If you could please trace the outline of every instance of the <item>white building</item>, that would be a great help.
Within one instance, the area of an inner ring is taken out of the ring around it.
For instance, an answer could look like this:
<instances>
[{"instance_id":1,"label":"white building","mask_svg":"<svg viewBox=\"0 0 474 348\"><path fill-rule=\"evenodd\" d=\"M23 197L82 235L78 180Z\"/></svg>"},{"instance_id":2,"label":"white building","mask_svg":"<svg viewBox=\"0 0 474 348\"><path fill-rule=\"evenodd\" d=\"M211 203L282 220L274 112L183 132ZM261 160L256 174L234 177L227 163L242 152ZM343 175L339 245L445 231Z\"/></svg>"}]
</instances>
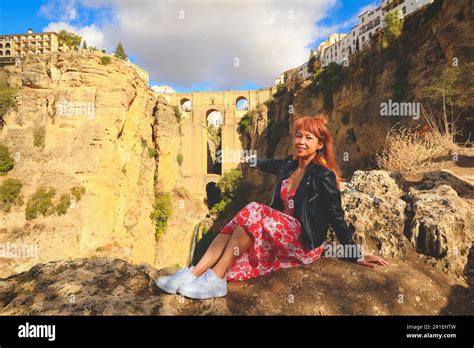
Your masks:
<instances>
[{"instance_id":1,"label":"white building","mask_svg":"<svg viewBox=\"0 0 474 348\"><path fill-rule=\"evenodd\" d=\"M164 93L175 93L175 90L172 88L166 85L158 86L155 85L151 87L154 92L157 93L163 94Z\"/></svg>"},{"instance_id":2,"label":"white building","mask_svg":"<svg viewBox=\"0 0 474 348\"><path fill-rule=\"evenodd\" d=\"M361 50L368 46L374 33L382 29L382 24L384 15L381 6L371 10L368 10L359 15L359 20L357 37L355 41L356 43L353 42L353 49L355 53L357 49L357 38L359 41L359 50Z\"/></svg>"},{"instance_id":3,"label":"white building","mask_svg":"<svg viewBox=\"0 0 474 348\"><path fill-rule=\"evenodd\" d=\"M339 64L348 64L349 58L352 54L369 46L373 35L384 27L384 17L388 12L399 10L402 16L405 17L425 6L430 4L435 0L382 0L381 5L373 9L365 11L359 15L359 23L353 27L349 34L332 34L327 40L320 44L314 54L320 61L322 66L326 66L332 62Z\"/></svg>"},{"instance_id":4,"label":"white building","mask_svg":"<svg viewBox=\"0 0 474 348\"><path fill-rule=\"evenodd\" d=\"M341 42L348 34L342 34L334 33L329 36L328 40L324 41L323 43L319 45L318 50L321 50L320 56L321 58L321 65L326 66L334 61L341 60L341 52L342 48L341 46ZM347 38L343 44L344 45L346 44Z\"/></svg>"}]
</instances>

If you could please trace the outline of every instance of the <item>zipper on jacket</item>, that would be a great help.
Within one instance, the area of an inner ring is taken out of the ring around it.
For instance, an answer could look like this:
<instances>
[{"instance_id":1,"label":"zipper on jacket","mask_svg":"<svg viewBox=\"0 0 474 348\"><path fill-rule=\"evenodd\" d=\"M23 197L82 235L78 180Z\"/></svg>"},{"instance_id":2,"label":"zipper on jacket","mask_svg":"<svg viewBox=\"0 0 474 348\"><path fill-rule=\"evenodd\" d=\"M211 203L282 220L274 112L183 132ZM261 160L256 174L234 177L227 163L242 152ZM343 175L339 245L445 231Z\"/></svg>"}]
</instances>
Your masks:
<instances>
[{"instance_id":1,"label":"zipper on jacket","mask_svg":"<svg viewBox=\"0 0 474 348\"><path fill-rule=\"evenodd\" d=\"M302 218L303 222L306 232L307 236L308 236L312 247L315 248L314 243L307 221L307 209L306 205L307 193L307 189L303 198L302 213ZM309 184L309 181L306 183Z\"/></svg>"}]
</instances>

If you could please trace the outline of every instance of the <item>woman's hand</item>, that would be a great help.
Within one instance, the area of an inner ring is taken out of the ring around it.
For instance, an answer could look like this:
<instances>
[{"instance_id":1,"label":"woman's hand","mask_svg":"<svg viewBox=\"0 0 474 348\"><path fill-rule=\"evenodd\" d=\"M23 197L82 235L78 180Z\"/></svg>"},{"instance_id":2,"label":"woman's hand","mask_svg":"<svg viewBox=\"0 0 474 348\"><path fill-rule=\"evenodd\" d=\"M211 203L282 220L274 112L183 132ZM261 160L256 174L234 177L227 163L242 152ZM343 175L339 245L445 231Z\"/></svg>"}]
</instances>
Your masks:
<instances>
[{"instance_id":1,"label":"woman's hand","mask_svg":"<svg viewBox=\"0 0 474 348\"><path fill-rule=\"evenodd\" d=\"M377 266L385 266L389 264L379 256L367 255L365 255L361 260L357 261L358 264L369 267L374 268Z\"/></svg>"}]
</instances>

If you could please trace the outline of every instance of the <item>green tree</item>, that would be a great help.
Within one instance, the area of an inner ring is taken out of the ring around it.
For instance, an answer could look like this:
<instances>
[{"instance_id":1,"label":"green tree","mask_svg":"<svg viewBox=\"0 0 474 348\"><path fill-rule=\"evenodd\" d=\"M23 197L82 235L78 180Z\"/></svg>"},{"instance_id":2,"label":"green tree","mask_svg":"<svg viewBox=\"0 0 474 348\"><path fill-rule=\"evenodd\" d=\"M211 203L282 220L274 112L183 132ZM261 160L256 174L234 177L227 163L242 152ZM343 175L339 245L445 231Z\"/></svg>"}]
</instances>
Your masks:
<instances>
[{"instance_id":1,"label":"green tree","mask_svg":"<svg viewBox=\"0 0 474 348\"><path fill-rule=\"evenodd\" d=\"M83 49L87 49L88 47L86 42L84 39L82 47Z\"/></svg>"},{"instance_id":2,"label":"green tree","mask_svg":"<svg viewBox=\"0 0 474 348\"><path fill-rule=\"evenodd\" d=\"M125 60L127 59L127 55L126 54L123 46L121 42L119 42L114 53L114 56L120 59Z\"/></svg>"},{"instance_id":3,"label":"green tree","mask_svg":"<svg viewBox=\"0 0 474 348\"><path fill-rule=\"evenodd\" d=\"M386 25L383 30L385 35L389 41L393 41L401 35L403 27L403 18L401 12L397 9L396 11L392 11L386 14L384 18L385 24Z\"/></svg>"},{"instance_id":4,"label":"green tree","mask_svg":"<svg viewBox=\"0 0 474 348\"><path fill-rule=\"evenodd\" d=\"M428 85L423 91L424 98L429 102L436 105L442 105L443 99L445 100L447 106L459 110L467 109L474 104L474 87L473 83L474 79L474 63L468 63L458 67L449 67L445 68L440 76L434 77L431 79Z\"/></svg>"},{"instance_id":5,"label":"green tree","mask_svg":"<svg viewBox=\"0 0 474 348\"><path fill-rule=\"evenodd\" d=\"M81 43L82 39L82 37L73 33L69 32L63 29L58 34L58 42L60 46L65 45L71 49L77 50L79 47Z\"/></svg>"}]
</instances>

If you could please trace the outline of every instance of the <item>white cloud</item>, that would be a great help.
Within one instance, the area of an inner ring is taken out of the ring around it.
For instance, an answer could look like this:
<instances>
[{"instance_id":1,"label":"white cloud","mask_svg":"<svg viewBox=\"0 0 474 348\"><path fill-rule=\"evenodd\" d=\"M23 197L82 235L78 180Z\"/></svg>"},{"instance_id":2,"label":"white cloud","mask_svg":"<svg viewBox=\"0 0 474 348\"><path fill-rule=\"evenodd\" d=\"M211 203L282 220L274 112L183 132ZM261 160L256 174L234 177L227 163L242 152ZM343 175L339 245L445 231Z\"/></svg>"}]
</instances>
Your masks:
<instances>
[{"instance_id":1,"label":"white cloud","mask_svg":"<svg viewBox=\"0 0 474 348\"><path fill-rule=\"evenodd\" d=\"M363 13L369 10L372 10L376 8L377 6L377 2L371 2L373 3L367 4L367 5L362 7L358 10L357 15L358 16Z\"/></svg>"},{"instance_id":2,"label":"white cloud","mask_svg":"<svg viewBox=\"0 0 474 348\"><path fill-rule=\"evenodd\" d=\"M212 89L220 90L237 88L248 81L264 86L270 86L281 72L298 66L308 59L310 49L308 45L318 39L325 37L340 26L326 27L315 26L317 22L327 16L338 0L224 0L209 0L193 1L189 0L163 1L141 0L137 1L119 0L79 0L82 9L95 11L96 18L110 18L97 23L83 27L70 25L63 21L49 24L47 28L54 29L59 27L71 30L86 38L88 44L111 51L115 49L117 42L122 42L128 55L136 56L136 62L148 71L152 79L183 88L190 88L194 85L207 82ZM100 10L112 15L100 17Z\"/></svg>"},{"instance_id":3,"label":"white cloud","mask_svg":"<svg viewBox=\"0 0 474 348\"><path fill-rule=\"evenodd\" d=\"M94 46L99 49L102 49L104 46L104 35L102 31L97 27L94 24L86 26L80 27L76 27L72 25L65 22L53 22L48 24L49 25L42 29L46 32L50 31L54 32L58 32L63 29L76 34L82 37L86 41L88 46Z\"/></svg>"}]
</instances>

